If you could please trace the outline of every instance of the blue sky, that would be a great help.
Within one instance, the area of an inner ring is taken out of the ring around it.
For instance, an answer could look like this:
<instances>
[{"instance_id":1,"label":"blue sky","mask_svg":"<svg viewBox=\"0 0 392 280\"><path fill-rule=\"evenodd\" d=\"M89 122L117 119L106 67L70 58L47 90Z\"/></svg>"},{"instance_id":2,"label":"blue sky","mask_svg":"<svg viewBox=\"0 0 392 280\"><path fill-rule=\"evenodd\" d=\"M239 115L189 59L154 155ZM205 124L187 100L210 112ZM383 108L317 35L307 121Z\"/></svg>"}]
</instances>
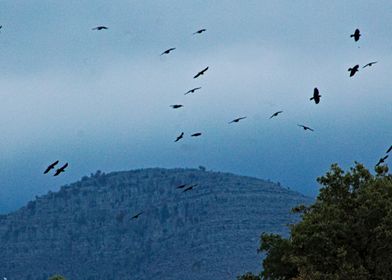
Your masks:
<instances>
[{"instance_id":1,"label":"blue sky","mask_svg":"<svg viewBox=\"0 0 392 280\"><path fill-rule=\"evenodd\" d=\"M179 1L0 1L0 47L0 125L1 129L0 164L0 210L4 212L21 206L34 197L74 181L99 169L105 172L146 167L195 167L203 165L212 170L232 172L276 181L308 195L315 196L319 187L314 179L327 171L331 163L337 162L346 168L358 161L372 167L392 143L392 103L391 86L392 36L390 13L392 6L391 1ZM46 165L57 159L70 164L66 173L56 178L41 175ZM356 64L362 65L375 60L380 62L370 68L362 69L353 78L349 78L347 69ZM318 87L322 96L320 105L309 101L314 87ZM307 133L296 127L299 122L315 128L315 133ZM363 35L357 44L349 36L358 27ZM206 66L211 67L204 76L194 81L193 76ZM187 90L201 85L202 90L187 96L183 95ZM96 32L90 29L98 25L107 25L109 30ZM171 47L177 47L169 56L158 56L161 52ZM241 116L248 116L241 122L229 125L228 121ZM203 132L202 138L192 139L186 136L198 131ZM269 115L279 110L285 111L278 118L269 120ZM173 143L175 137L184 130L184 141ZM208 31L195 37L191 33L204 27ZM184 108L172 110L169 104L184 104Z\"/></svg>"}]
</instances>

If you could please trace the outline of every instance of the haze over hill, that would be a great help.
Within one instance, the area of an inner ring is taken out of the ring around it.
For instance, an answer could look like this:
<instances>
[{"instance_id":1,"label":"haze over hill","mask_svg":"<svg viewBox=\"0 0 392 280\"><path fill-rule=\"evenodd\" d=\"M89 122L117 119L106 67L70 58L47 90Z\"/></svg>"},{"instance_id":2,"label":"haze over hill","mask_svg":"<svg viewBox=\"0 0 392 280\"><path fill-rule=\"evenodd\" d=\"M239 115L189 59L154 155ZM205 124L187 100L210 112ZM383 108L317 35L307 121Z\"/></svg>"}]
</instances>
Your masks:
<instances>
[{"instance_id":1,"label":"haze over hill","mask_svg":"<svg viewBox=\"0 0 392 280\"><path fill-rule=\"evenodd\" d=\"M154 168L105 174L98 172L90 177L84 177L78 182L62 187L60 191L39 197L17 211L0 217L0 275L13 279L46 280L49 275L59 273L70 279L114 279L118 280L133 279L149 279L176 280L235 279L236 275L249 271L259 271L261 256L256 256L260 234L264 231L286 234L288 224L296 220L289 210L295 205L311 202L309 198L268 181L225 173L207 171L203 169L168 169ZM192 190L185 192L177 187L183 184L198 184ZM133 215L143 212L137 219L132 219Z\"/></svg>"}]
</instances>

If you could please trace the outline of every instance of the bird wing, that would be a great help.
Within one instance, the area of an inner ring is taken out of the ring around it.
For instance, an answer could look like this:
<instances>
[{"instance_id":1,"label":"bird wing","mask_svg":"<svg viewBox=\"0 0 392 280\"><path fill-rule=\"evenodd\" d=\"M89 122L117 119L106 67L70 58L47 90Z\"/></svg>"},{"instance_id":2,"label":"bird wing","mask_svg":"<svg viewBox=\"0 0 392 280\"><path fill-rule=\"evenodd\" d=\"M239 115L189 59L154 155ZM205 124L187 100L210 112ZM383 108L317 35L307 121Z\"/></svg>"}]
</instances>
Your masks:
<instances>
[{"instance_id":1,"label":"bird wing","mask_svg":"<svg viewBox=\"0 0 392 280\"><path fill-rule=\"evenodd\" d=\"M386 153L390 153L388 152L392 151L392 144L389 149L388 149Z\"/></svg>"}]
</instances>

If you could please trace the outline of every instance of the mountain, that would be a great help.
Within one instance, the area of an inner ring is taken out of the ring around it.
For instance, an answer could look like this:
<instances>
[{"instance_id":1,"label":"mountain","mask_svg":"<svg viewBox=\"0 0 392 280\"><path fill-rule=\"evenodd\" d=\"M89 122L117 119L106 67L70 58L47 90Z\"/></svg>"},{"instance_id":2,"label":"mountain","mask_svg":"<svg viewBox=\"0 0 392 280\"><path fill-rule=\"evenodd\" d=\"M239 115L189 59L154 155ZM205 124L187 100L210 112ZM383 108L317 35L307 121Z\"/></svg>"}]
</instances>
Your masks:
<instances>
[{"instance_id":1,"label":"mountain","mask_svg":"<svg viewBox=\"0 0 392 280\"><path fill-rule=\"evenodd\" d=\"M226 173L207 171L203 168L197 169L171 169L151 168L105 174L99 171L90 177L83 177L80 181L63 187L56 193L51 192L30 202L16 212L0 216L0 276L10 279L47 280L49 275L60 274L72 280L113 279L117 280L134 279L186 280L231 279L247 271L260 271L262 256L257 255L260 234L264 231L287 234L287 225L299 218L289 212L294 205L312 202L309 198L268 181ZM198 184L192 190L184 192L176 187L183 184ZM131 217L143 211L136 220Z\"/></svg>"}]
</instances>

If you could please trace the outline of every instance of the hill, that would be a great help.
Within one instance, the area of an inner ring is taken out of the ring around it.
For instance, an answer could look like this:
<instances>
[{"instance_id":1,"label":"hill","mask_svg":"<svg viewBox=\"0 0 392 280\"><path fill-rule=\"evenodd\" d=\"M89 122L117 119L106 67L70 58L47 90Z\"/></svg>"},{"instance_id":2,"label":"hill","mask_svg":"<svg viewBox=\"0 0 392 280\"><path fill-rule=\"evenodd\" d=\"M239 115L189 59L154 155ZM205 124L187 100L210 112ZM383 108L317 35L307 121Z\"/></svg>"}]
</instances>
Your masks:
<instances>
[{"instance_id":1,"label":"hill","mask_svg":"<svg viewBox=\"0 0 392 280\"><path fill-rule=\"evenodd\" d=\"M235 279L236 275L249 271L258 271L260 264L261 256L256 257L260 233L265 231L283 234L287 233L286 225L297 219L289 211L296 204L312 202L309 198L268 181L225 173L207 171L203 169L167 169L153 168L104 174L99 171L90 177L84 177L78 182L62 187L58 193L51 192L30 202L24 207L15 212L0 216L0 275L11 279L46 280L49 275L61 274L70 279L84 279L88 280L103 279L147 279L176 280ZM194 189L187 192L175 188L182 184L198 184ZM137 220L130 218L143 211Z\"/></svg>"}]
</instances>

